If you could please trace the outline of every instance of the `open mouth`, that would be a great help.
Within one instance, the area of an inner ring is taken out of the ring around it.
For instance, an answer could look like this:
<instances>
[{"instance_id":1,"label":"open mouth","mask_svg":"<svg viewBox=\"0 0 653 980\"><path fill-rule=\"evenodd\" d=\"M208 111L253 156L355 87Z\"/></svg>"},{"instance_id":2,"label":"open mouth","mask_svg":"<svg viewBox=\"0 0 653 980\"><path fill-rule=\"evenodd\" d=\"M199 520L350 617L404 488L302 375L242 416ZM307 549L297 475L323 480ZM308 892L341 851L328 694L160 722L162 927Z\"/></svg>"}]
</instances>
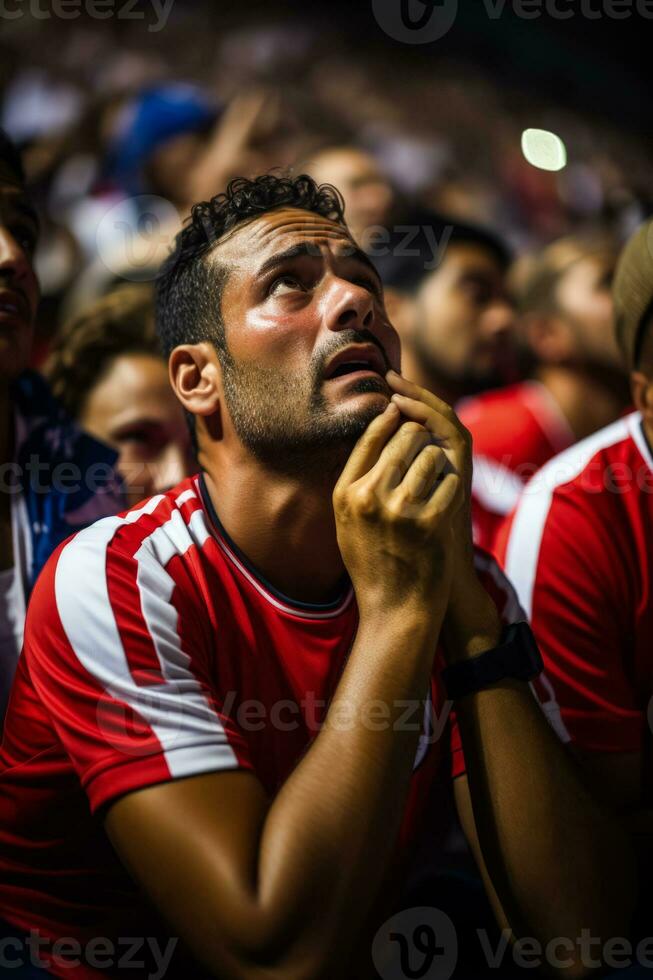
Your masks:
<instances>
[{"instance_id":1,"label":"open mouth","mask_svg":"<svg viewBox=\"0 0 653 980\"><path fill-rule=\"evenodd\" d=\"M379 377L379 372L375 370L363 362L351 362L351 363L343 365L337 368L335 372L330 376L328 380L332 380L343 377L365 373L366 374L373 374Z\"/></svg>"},{"instance_id":2,"label":"open mouth","mask_svg":"<svg viewBox=\"0 0 653 980\"><path fill-rule=\"evenodd\" d=\"M387 369L382 352L376 347L372 345L358 345L347 348L334 357L327 367L325 374L326 380L334 380L346 377L358 377L369 375L384 378Z\"/></svg>"},{"instance_id":3,"label":"open mouth","mask_svg":"<svg viewBox=\"0 0 653 980\"><path fill-rule=\"evenodd\" d=\"M12 291L6 290L0 291L0 318L4 320L24 320L28 318L28 314L25 301L17 294Z\"/></svg>"}]
</instances>

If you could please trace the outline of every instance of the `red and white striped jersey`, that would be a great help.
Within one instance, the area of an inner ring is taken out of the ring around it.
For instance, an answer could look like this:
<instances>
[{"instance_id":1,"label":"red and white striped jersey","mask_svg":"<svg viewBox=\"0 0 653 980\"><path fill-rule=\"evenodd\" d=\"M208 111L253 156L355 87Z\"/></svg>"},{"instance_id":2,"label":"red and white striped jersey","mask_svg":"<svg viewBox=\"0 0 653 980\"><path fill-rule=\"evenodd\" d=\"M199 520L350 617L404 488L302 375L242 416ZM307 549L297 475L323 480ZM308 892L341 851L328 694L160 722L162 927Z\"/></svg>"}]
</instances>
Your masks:
<instances>
[{"instance_id":1,"label":"red and white striped jersey","mask_svg":"<svg viewBox=\"0 0 653 980\"><path fill-rule=\"evenodd\" d=\"M537 470L555 454L570 446L574 441L572 432L558 405L543 385L535 381L526 381L464 399L456 407L456 412L473 437L474 473L472 505L474 540L478 546L491 551L498 531L507 515L514 509L524 485Z\"/></svg>"},{"instance_id":2,"label":"red and white striped jersey","mask_svg":"<svg viewBox=\"0 0 653 980\"><path fill-rule=\"evenodd\" d=\"M639 413L634 413L604 428L551 460L527 485L516 510L497 537L496 553L516 589L534 630L566 724L575 743L588 751L625 753L642 751L648 730L647 716L653 689L653 458Z\"/></svg>"},{"instance_id":3,"label":"red and white striped jersey","mask_svg":"<svg viewBox=\"0 0 653 980\"><path fill-rule=\"evenodd\" d=\"M462 400L456 408L462 422L472 434L474 454L488 459L511 471L525 484L540 467L556 454L572 445L574 437L567 421L553 397L540 382L529 380Z\"/></svg>"},{"instance_id":4,"label":"red and white striped jersey","mask_svg":"<svg viewBox=\"0 0 653 980\"><path fill-rule=\"evenodd\" d=\"M252 769L271 796L283 784L316 735L355 638L358 613L351 585L329 605L308 605L289 600L263 581L222 529L200 476L117 517L105 518L58 547L38 581L28 610L25 643L10 701L0 759L0 918L25 931L37 928L45 938L74 937L82 944L97 936L155 936L147 904L110 848L99 818L119 796L164 781L238 768ZM421 732L402 836L406 845L412 839L433 777L465 772L460 738L439 680L440 653L424 703L408 707L403 722ZM513 592L492 558L479 552L478 570L506 622L524 618ZM541 700L552 718L557 710L548 685L541 685ZM72 971L78 979L97 976L91 968ZM56 975L71 976L70 968L50 964Z\"/></svg>"}]
</instances>

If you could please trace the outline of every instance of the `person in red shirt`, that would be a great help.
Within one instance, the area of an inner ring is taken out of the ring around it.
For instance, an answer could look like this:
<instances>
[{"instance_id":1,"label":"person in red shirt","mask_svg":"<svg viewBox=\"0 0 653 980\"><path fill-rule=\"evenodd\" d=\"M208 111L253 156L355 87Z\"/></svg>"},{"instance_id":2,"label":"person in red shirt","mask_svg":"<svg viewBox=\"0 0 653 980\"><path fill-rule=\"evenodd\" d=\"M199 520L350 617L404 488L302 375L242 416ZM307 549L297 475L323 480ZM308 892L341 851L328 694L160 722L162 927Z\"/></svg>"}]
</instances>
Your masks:
<instances>
[{"instance_id":1,"label":"person in red shirt","mask_svg":"<svg viewBox=\"0 0 653 980\"><path fill-rule=\"evenodd\" d=\"M617 255L613 243L599 238L578 236L557 240L536 256L525 256L518 261L512 275L520 315L519 330L527 357L533 361L530 379L463 400L458 407L460 418L472 434L476 454L512 471L524 484L550 458L619 417L629 404L626 377L614 337L612 300L610 288Z\"/></svg>"},{"instance_id":2,"label":"person in red shirt","mask_svg":"<svg viewBox=\"0 0 653 980\"><path fill-rule=\"evenodd\" d=\"M427 792L445 764L451 766L459 813L501 923L544 942L591 928L606 937L627 930L633 901L629 853L616 823L606 817L577 780L550 686L512 590L489 556L473 552L469 507L470 439L449 406L399 375L399 339L387 317L377 272L349 235L337 192L306 177L233 181L226 193L197 206L158 282L158 325L177 396L194 422L201 474L115 518L106 518L62 545L44 569L30 604L25 641L0 754L0 914L12 930L28 934L52 974L89 979L118 969L124 936L151 937L141 943L171 977L190 967L170 960L182 947L196 958L192 971L233 978L360 977L367 973L371 937L396 905ZM571 939L565 968L582 971L581 955Z\"/></svg>"},{"instance_id":3,"label":"person in red shirt","mask_svg":"<svg viewBox=\"0 0 653 980\"><path fill-rule=\"evenodd\" d=\"M395 248L395 263L384 280L389 287L389 304L402 340L402 362L404 375L456 407L466 396L500 383L506 376L514 376L516 365L513 338L514 310L507 291L506 279L510 257L508 249L498 236L483 228L432 216L431 224L413 229L415 234L405 236L405 248ZM472 496L473 531L475 544L490 549L497 529L516 503L522 484L511 471L493 458L480 454L475 445Z\"/></svg>"},{"instance_id":4,"label":"person in red shirt","mask_svg":"<svg viewBox=\"0 0 653 980\"><path fill-rule=\"evenodd\" d=\"M625 818L639 851L642 880L648 882L652 863L653 824L649 808L653 782L650 776L653 612L653 320L653 222L649 221L631 238L620 260L614 286L617 338L630 371L633 400L638 410L599 431L548 462L527 486L515 512L498 535L496 553L516 587L540 645L567 726L599 797L610 802Z\"/></svg>"}]
</instances>

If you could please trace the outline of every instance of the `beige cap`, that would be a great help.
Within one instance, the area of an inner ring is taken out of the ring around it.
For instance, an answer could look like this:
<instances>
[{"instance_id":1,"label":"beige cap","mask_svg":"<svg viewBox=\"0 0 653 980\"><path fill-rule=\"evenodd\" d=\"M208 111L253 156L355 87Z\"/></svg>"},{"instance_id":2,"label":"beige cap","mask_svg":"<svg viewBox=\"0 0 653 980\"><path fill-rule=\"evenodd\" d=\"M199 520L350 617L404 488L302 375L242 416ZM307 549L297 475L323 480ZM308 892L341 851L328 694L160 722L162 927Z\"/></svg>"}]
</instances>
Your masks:
<instances>
[{"instance_id":1,"label":"beige cap","mask_svg":"<svg viewBox=\"0 0 653 980\"><path fill-rule=\"evenodd\" d=\"M624 355L629 369L636 369L636 360L641 339L641 333L645 317L653 308L653 218L642 224L627 243L619 259L613 286L613 294L615 309L615 321L617 341Z\"/></svg>"}]
</instances>

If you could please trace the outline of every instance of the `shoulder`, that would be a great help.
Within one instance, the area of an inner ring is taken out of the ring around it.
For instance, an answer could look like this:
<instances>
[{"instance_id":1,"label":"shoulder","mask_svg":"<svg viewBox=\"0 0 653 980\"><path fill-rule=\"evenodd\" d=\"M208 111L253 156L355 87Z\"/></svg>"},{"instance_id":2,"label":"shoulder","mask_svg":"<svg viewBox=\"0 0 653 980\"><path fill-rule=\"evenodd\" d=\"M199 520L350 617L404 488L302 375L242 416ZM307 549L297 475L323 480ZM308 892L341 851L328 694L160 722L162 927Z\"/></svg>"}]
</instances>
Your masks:
<instances>
[{"instance_id":1,"label":"shoulder","mask_svg":"<svg viewBox=\"0 0 653 980\"><path fill-rule=\"evenodd\" d=\"M155 496L120 514L103 518L71 536L54 551L37 582L31 604L36 608L54 605L64 627L67 622L78 624L85 619L87 623L94 617L105 618L118 610L141 609L145 596L169 597L175 587L185 588L187 580L183 573L183 560L194 547L201 548L210 535L198 495L190 479L166 494ZM32 623L38 629L37 617L31 616Z\"/></svg>"},{"instance_id":2,"label":"shoulder","mask_svg":"<svg viewBox=\"0 0 653 980\"><path fill-rule=\"evenodd\" d=\"M633 433L641 417L635 413L614 422L555 456L544 465L526 485L516 510L516 514L528 512L531 519L539 516L545 520L552 504L564 499L585 498L611 500L614 495L610 478L616 463L637 457L642 462L641 457L633 441Z\"/></svg>"},{"instance_id":3,"label":"shoulder","mask_svg":"<svg viewBox=\"0 0 653 980\"><path fill-rule=\"evenodd\" d=\"M463 401L456 407L460 419L472 434L475 454L488 456L513 469L522 462L521 455L533 456L530 445L541 440L542 432L532 407L531 382L524 382L488 392ZM526 462L536 463L540 460L526 458ZM520 452L520 459L515 459L516 451Z\"/></svg>"},{"instance_id":4,"label":"shoulder","mask_svg":"<svg viewBox=\"0 0 653 980\"><path fill-rule=\"evenodd\" d=\"M511 579L515 582L525 607L530 612L535 584L553 576L558 583L569 580L569 584L611 579L620 565L618 558L614 564L612 559L626 530L621 513L623 494L614 490L614 462L633 458L632 428L637 417L629 416L608 426L550 460L525 487L515 510L499 535L497 550ZM632 486L633 469L629 474Z\"/></svg>"}]
</instances>

